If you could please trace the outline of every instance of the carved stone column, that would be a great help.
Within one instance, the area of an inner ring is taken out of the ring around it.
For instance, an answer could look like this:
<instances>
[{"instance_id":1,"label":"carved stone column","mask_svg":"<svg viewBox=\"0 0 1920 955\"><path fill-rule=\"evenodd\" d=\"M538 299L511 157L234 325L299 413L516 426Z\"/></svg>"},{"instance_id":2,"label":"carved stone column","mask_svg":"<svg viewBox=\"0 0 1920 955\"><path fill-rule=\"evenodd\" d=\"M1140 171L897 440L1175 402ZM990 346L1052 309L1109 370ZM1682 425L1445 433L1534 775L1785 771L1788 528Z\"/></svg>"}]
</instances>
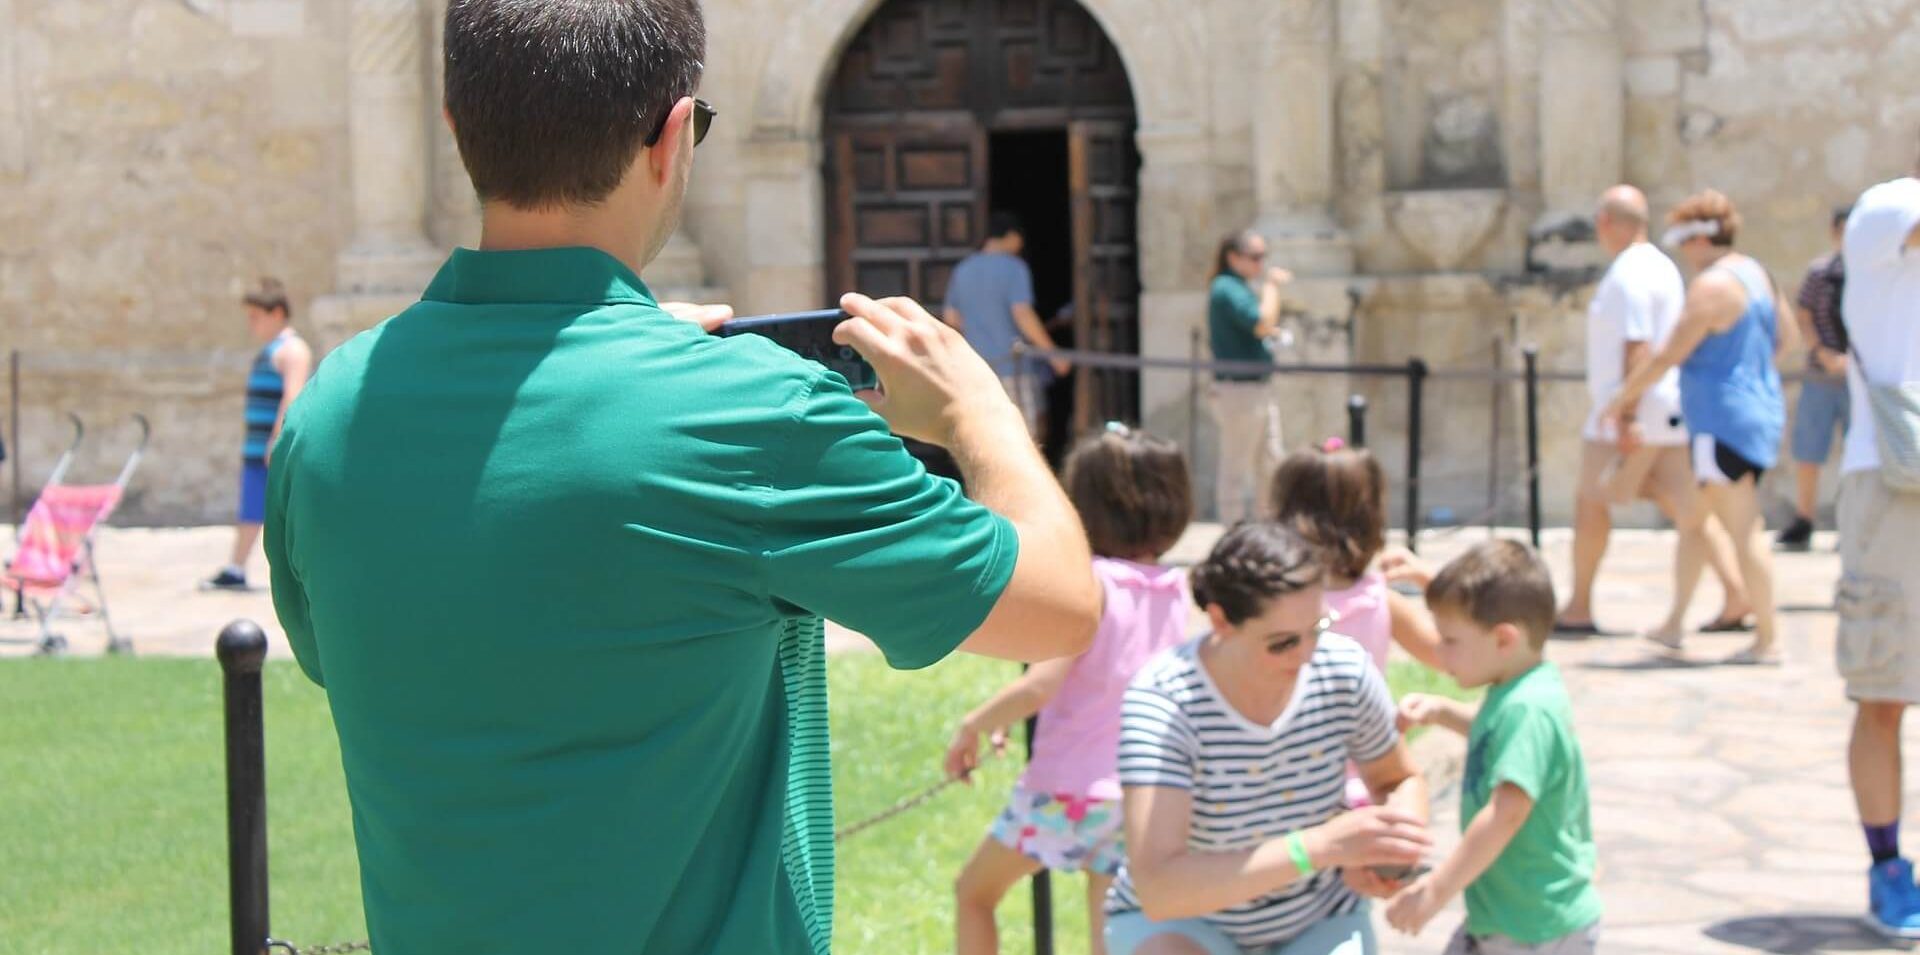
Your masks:
<instances>
[{"instance_id":1,"label":"carved stone column","mask_svg":"<svg viewBox=\"0 0 1920 955\"><path fill-rule=\"evenodd\" d=\"M426 240L429 154L427 132L429 117L424 51L426 34L418 0L351 0L349 40L350 155L354 222L353 240L338 262L340 290L353 293L419 292L442 257Z\"/></svg>"},{"instance_id":2,"label":"carved stone column","mask_svg":"<svg viewBox=\"0 0 1920 955\"><path fill-rule=\"evenodd\" d=\"M1257 230L1267 237L1275 261L1303 274L1348 274L1354 266L1350 241L1331 214L1336 184L1334 118L1335 78L1334 0L1278 0L1272 3L1259 31L1261 59L1249 76L1257 83L1253 108L1255 195L1259 210Z\"/></svg>"},{"instance_id":3,"label":"carved stone column","mask_svg":"<svg viewBox=\"0 0 1920 955\"><path fill-rule=\"evenodd\" d=\"M23 176L27 170L27 117L19 87L16 47L20 44L13 0L0 0L0 177Z\"/></svg>"},{"instance_id":4,"label":"carved stone column","mask_svg":"<svg viewBox=\"0 0 1920 955\"><path fill-rule=\"evenodd\" d=\"M1624 69L1617 0L1542 0L1540 7L1540 174L1545 216L1588 212L1600 192L1619 181L1624 171Z\"/></svg>"}]
</instances>

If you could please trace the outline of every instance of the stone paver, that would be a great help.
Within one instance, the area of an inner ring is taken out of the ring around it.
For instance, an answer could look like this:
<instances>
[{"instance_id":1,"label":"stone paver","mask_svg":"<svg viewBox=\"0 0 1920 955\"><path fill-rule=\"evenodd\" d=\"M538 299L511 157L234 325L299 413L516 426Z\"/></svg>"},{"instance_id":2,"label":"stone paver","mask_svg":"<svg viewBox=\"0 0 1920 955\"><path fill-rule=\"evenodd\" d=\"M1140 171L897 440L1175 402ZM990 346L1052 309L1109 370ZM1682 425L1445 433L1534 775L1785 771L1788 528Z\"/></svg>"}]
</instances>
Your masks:
<instances>
[{"instance_id":1,"label":"stone paver","mask_svg":"<svg viewBox=\"0 0 1920 955\"><path fill-rule=\"evenodd\" d=\"M1820 553L1779 557L1777 574L1786 665L1774 670L1711 665L1745 644L1744 634L1695 638L1684 666L1663 662L1629 637L1553 643L1549 654L1565 671L1587 755L1601 859L1600 884L1607 911L1603 951L1639 955L1898 951L1861 928L1865 859L1847 785L1845 747L1851 714L1831 665L1834 619L1827 609L1838 568L1829 539ZM100 547L116 618L143 655L208 655L217 628L235 617L252 617L267 626L275 654L287 653L265 593L203 594L193 584L218 564L228 543L225 528L107 531ZM1618 533L1597 595L1602 623L1623 630L1651 626L1662 616L1672 538L1659 532ZM1437 779L1436 821L1445 846L1453 841L1460 741L1432 732L1418 746ZM1383 955L1438 952L1460 918L1457 904L1417 938L1383 936ZM98 653L106 638L95 620L79 619L61 622L79 654ZM0 619L0 657L25 654L33 632L24 622ZM1171 557L1189 561L1203 554L1219 529L1197 526ZM1476 529L1425 543L1428 555L1441 559L1485 535ZM1560 581L1566 580L1569 539L1561 532L1548 535L1546 551ZM1696 598L1694 620L1704 620L1719 608L1719 596L1710 578ZM833 645L842 650L863 647L859 637L836 630ZM540 599L539 595L474 594L474 599ZM1920 807L1920 785L1909 785L1909 803Z\"/></svg>"}]
</instances>

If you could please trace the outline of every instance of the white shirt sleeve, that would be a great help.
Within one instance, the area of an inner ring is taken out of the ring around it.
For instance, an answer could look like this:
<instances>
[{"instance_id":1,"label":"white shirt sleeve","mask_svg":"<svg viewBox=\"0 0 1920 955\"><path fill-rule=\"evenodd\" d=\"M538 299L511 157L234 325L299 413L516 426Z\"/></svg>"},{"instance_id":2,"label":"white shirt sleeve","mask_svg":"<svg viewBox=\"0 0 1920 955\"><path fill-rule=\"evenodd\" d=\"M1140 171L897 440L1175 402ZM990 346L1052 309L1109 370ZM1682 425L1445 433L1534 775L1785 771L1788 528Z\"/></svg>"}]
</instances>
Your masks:
<instances>
[{"instance_id":1,"label":"white shirt sleeve","mask_svg":"<svg viewBox=\"0 0 1920 955\"><path fill-rule=\"evenodd\" d=\"M1623 342L1654 342L1658 337L1658 323L1651 294L1651 283L1630 276L1628 281L1612 283L1602 305L1617 321Z\"/></svg>"},{"instance_id":2,"label":"white shirt sleeve","mask_svg":"<svg viewBox=\"0 0 1920 955\"><path fill-rule=\"evenodd\" d=\"M1852 271L1884 266L1898 260L1905 252L1906 243L1920 224L1920 180L1904 179L1881 184L1870 189L1861 197L1847 223L1843 244L1846 269Z\"/></svg>"}]
</instances>

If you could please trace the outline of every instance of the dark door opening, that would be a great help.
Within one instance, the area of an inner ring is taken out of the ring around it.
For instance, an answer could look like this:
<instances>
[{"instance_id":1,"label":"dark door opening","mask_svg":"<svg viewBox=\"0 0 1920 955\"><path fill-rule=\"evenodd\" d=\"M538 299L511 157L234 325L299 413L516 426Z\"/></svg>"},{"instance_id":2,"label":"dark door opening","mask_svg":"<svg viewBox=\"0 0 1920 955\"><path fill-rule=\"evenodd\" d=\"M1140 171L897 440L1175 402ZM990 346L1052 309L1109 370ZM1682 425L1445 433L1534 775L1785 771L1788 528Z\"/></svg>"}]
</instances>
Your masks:
<instances>
[{"instance_id":1,"label":"dark door opening","mask_svg":"<svg viewBox=\"0 0 1920 955\"><path fill-rule=\"evenodd\" d=\"M989 209L1014 213L1022 222L1026 241L1024 256L1033 274L1035 308L1059 347L1073 348L1074 255L1067 132L1063 129L998 132L989 136ZM1025 371L1043 380L1046 424L1043 446L1049 460L1060 464L1072 440L1074 389L1071 375L1056 379L1046 361L1033 361Z\"/></svg>"}]
</instances>

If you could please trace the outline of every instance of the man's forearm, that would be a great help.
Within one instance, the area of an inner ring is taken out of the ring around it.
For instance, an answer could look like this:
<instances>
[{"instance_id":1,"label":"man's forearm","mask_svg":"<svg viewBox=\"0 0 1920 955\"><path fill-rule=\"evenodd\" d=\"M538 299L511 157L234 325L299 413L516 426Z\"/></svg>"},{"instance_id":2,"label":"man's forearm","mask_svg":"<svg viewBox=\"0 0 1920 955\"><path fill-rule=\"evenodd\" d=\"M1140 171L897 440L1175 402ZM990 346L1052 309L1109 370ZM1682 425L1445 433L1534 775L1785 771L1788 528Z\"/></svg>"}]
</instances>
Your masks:
<instances>
[{"instance_id":1,"label":"man's forearm","mask_svg":"<svg viewBox=\"0 0 1920 955\"><path fill-rule=\"evenodd\" d=\"M1302 877L1282 839L1265 841L1251 849L1223 852L1188 850L1134 869L1135 890L1149 919L1165 921L1204 916L1279 890ZM1311 830L1304 834L1311 855L1317 846Z\"/></svg>"}]
</instances>

